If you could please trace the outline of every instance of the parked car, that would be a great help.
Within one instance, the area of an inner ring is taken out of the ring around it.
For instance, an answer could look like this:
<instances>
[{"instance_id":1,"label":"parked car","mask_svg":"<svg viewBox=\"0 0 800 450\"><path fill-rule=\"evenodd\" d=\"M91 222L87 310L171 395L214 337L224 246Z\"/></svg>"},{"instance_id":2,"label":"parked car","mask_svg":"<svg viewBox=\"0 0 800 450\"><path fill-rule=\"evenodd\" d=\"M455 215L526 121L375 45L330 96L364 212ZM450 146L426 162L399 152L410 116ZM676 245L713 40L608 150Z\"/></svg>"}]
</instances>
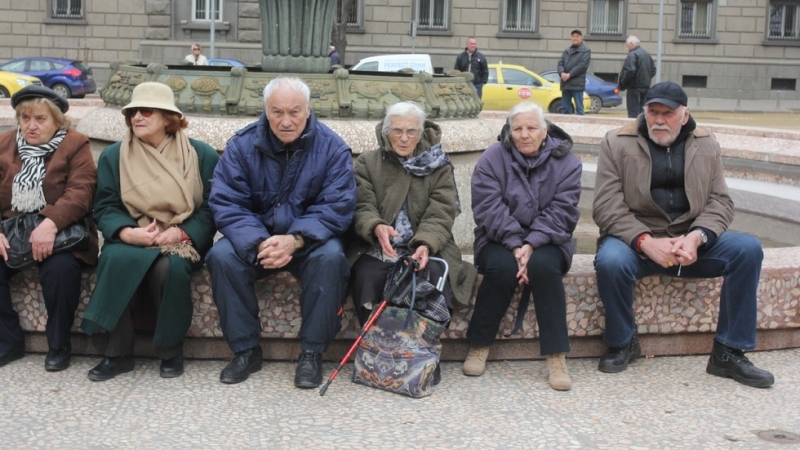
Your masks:
<instances>
[{"instance_id":1,"label":"parked car","mask_svg":"<svg viewBox=\"0 0 800 450\"><path fill-rule=\"evenodd\" d=\"M210 66L215 66L238 67L243 67L247 66L242 62L234 59L212 58L208 60Z\"/></svg>"},{"instance_id":2,"label":"parked car","mask_svg":"<svg viewBox=\"0 0 800 450\"><path fill-rule=\"evenodd\" d=\"M613 107L622 104L622 98L620 95L620 90L616 84L605 81L587 73L587 81L585 91L589 96L591 100L591 108L586 111L597 114L603 107ZM553 70L541 72L541 76L548 80L557 84L560 83L560 78L557 72Z\"/></svg>"},{"instance_id":3,"label":"parked car","mask_svg":"<svg viewBox=\"0 0 800 450\"><path fill-rule=\"evenodd\" d=\"M0 98L10 98L12 95L26 86L33 84L42 86L42 82L37 78L12 72L0 71Z\"/></svg>"},{"instance_id":4,"label":"parked car","mask_svg":"<svg viewBox=\"0 0 800 450\"><path fill-rule=\"evenodd\" d=\"M426 72L432 74L434 73L430 55L426 54L391 54L369 57L362 59L348 70L353 71L393 72L396 72L406 68L410 68L415 72Z\"/></svg>"},{"instance_id":5,"label":"parked car","mask_svg":"<svg viewBox=\"0 0 800 450\"><path fill-rule=\"evenodd\" d=\"M69 59L40 57L26 57L14 59L0 66L0 70L26 74L40 79L44 86L48 87L65 98L82 98L87 94L96 93L96 86L91 68L85 65L81 61Z\"/></svg>"},{"instance_id":6,"label":"parked car","mask_svg":"<svg viewBox=\"0 0 800 450\"><path fill-rule=\"evenodd\" d=\"M550 113L562 113L560 85L557 83L553 83L522 66L502 63L489 63L489 74L488 83L483 86L482 98L484 110L500 110L505 111L509 110L518 103L524 100L531 100ZM588 111L590 104L589 96L584 94L584 108Z\"/></svg>"}]
</instances>

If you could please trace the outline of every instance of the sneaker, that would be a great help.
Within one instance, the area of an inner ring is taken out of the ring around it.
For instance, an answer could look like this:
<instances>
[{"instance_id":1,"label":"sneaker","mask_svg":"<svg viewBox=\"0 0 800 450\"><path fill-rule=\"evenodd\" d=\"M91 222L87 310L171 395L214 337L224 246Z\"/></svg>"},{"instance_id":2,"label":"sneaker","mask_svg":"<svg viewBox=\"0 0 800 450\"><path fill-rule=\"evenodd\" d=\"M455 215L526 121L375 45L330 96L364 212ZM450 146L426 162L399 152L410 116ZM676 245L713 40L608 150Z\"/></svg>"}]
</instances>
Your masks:
<instances>
[{"instance_id":1,"label":"sneaker","mask_svg":"<svg viewBox=\"0 0 800 450\"><path fill-rule=\"evenodd\" d=\"M622 347L609 347L606 353L600 359L598 367L599 371L607 373L617 373L627 370L628 364L641 356L641 349L638 341L638 337L635 333L633 339L626 345Z\"/></svg>"},{"instance_id":2,"label":"sneaker","mask_svg":"<svg viewBox=\"0 0 800 450\"><path fill-rule=\"evenodd\" d=\"M484 374L485 370L486 362L489 352L489 346L478 346L471 344L466 358L462 367L462 372L468 376L480 376Z\"/></svg>"},{"instance_id":3,"label":"sneaker","mask_svg":"<svg viewBox=\"0 0 800 450\"><path fill-rule=\"evenodd\" d=\"M295 379L295 386L299 388L314 388L319 387L322 383L322 354L311 351L302 351L299 356L299 360L296 368Z\"/></svg>"},{"instance_id":4,"label":"sneaker","mask_svg":"<svg viewBox=\"0 0 800 450\"><path fill-rule=\"evenodd\" d=\"M549 384L552 389L560 391L566 391L571 389L572 382L566 367L565 353L558 353L545 356L549 375Z\"/></svg>"},{"instance_id":5,"label":"sneaker","mask_svg":"<svg viewBox=\"0 0 800 450\"><path fill-rule=\"evenodd\" d=\"M706 370L708 374L723 377L731 378L738 382L748 386L763 388L772 386L774 383L774 377L770 372L758 368L752 363L748 359L741 350L728 347L720 343L715 340L712 352L709 358Z\"/></svg>"}]
</instances>

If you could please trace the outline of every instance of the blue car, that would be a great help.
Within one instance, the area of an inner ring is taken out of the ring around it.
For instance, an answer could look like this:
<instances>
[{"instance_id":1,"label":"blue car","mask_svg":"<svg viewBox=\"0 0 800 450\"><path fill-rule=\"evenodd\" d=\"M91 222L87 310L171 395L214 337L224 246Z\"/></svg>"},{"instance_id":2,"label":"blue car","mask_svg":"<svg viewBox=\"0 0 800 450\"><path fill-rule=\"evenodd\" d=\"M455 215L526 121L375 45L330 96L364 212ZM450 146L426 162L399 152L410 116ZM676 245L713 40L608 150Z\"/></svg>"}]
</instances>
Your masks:
<instances>
[{"instance_id":1,"label":"blue car","mask_svg":"<svg viewBox=\"0 0 800 450\"><path fill-rule=\"evenodd\" d=\"M587 73L587 82L585 91L589 96L591 100L591 106L588 112L593 113L598 113L604 107L613 107L622 104L622 97L619 95L620 91L617 85L613 83L607 82ZM539 73L542 77L554 83L560 83L560 77L556 71L551 70Z\"/></svg>"},{"instance_id":2,"label":"blue car","mask_svg":"<svg viewBox=\"0 0 800 450\"><path fill-rule=\"evenodd\" d=\"M245 67L245 64L240 61L234 59L212 58L209 61L209 65L212 66L238 67Z\"/></svg>"},{"instance_id":3,"label":"blue car","mask_svg":"<svg viewBox=\"0 0 800 450\"><path fill-rule=\"evenodd\" d=\"M84 65L81 61L70 59L39 57L26 57L14 59L1 65L0 70L29 75L40 79L44 85L65 98L82 98L87 94L95 93L97 89L93 76L92 68Z\"/></svg>"}]
</instances>

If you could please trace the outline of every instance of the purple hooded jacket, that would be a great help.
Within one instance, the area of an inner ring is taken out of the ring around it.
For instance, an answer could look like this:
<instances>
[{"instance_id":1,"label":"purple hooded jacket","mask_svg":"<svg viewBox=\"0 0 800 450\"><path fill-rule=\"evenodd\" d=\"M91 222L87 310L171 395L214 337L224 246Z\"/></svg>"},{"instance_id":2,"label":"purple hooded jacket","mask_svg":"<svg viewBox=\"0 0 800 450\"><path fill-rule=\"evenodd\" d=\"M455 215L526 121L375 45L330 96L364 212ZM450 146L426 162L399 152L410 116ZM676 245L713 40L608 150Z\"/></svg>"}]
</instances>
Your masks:
<instances>
[{"instance_id":1,"label":"purple hooded jacket","mask_svg":"<svg viewBox=\"0 0 800 450\"><path fill-rule=\"evenodd\" d=\"M535 249L550 244L559 246L570 268L576 244L571 239L580 215L578 204L581 192L582 163L571 151L573 143L567 132L547 121L547 137L537 157L526 158L515 148L508 125L504 126L498 142L487 149L477 162L471 181L472 199L472 208L475 224L474 254L476 258L487 242L492 241L502 244L510 250L529 242Z\"/></svg>"}]
</instances>

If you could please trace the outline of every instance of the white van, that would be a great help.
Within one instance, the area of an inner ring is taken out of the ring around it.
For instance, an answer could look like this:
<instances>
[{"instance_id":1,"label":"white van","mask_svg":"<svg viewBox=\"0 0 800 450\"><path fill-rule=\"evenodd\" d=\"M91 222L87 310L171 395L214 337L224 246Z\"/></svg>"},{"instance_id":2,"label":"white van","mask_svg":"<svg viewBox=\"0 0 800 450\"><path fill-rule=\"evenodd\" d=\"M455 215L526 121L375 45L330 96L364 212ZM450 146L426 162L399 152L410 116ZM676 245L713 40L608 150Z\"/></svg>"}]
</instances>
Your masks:
<instances>
[{"instance_id":1,"label":"white van","mask_svg":"<svg viewBox=\"0 0 800 450\"><path fill-rule=\"evenodd\" d=\"M430 55L426 54L392 54L388 55L383 55L364 58L348 70L355 71L368 71L391 72L396 72L406 68L410 68L416 72L426 72L432 74L434 73Z\"/></svg>"}]
</instances>

